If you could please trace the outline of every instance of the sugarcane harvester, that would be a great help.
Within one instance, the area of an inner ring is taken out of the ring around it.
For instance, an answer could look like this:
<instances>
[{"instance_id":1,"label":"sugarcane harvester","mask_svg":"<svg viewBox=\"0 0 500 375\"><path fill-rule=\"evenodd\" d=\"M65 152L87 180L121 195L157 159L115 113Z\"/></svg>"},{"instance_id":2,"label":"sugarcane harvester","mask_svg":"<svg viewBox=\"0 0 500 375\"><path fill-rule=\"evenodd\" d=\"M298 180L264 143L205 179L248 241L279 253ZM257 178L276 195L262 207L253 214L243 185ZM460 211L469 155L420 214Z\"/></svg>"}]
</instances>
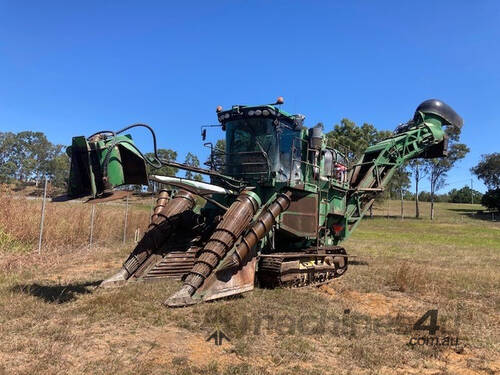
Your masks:
<instances>
[{"instance_id":1,"label":"sugarcane harvester","mask_svg":"<svg viewBox=\"0 0 500 375\"><path fill-rule=\"evenodd\" d=\"M168 307L179 307L241 293L253 289L256 284L267 287L285 286L298 287L326 283L344 274L348 265L348 255L340 243L350 236L374 201L375 197L386 188L395 171L409 159L445 157L447 153L447 138L443 126L462 127L463 121L453 109L440 100L432 99L420 104L411 120L397 127L392 136L367 148L359 160L352 163L338 145L329 146L321 125L309 129L304 126L304 116L289 114L281 109L282 97L274 104L255 106L236 105L227 110L217 107L219 125L226 134L225 151L211 147L209 168L200 168L161 159L157 155L155 134L148 125L136 124L117 132L104 130L89 137L75 137L68 152L71 157L70 180L68 194L70 198L89 196L95 201L111 200L113 187L128 184L147 184L149 179L171 189L160 189L149 228L118 272L102 282L101 287L119 286L131 282L175 278L183 281L182 287L164 302ZM145 157L125 132L138 125L151 131L154 143L154 157ZM207 175L210 183L171 176L146 175L146 163L154 169L165 165ZM201 133L205 139L206 127Z\"/></svg>"}]
</instances>

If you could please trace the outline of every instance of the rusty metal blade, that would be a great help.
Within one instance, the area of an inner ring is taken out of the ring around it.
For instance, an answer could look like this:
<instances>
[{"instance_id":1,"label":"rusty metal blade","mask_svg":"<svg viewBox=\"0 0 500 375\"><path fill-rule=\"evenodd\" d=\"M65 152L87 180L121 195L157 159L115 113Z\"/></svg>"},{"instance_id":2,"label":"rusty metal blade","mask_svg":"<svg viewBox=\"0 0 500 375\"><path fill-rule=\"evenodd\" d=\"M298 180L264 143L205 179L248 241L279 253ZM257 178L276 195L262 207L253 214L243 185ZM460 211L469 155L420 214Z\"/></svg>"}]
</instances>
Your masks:
<instances>
[{"instance_id":1,"label":"rusty metal blade","mask_svg":"<svg viewBox=\"0 0 500 375\"><path fill-rule=\"evenodd\" d=\"M212 300L238 294L254 289L256 262L256 257L239 269L225 269L219 272L214 272L208 277L200 288L192 298L200 297L204 301Z\"/></svg>"}]
</instances>

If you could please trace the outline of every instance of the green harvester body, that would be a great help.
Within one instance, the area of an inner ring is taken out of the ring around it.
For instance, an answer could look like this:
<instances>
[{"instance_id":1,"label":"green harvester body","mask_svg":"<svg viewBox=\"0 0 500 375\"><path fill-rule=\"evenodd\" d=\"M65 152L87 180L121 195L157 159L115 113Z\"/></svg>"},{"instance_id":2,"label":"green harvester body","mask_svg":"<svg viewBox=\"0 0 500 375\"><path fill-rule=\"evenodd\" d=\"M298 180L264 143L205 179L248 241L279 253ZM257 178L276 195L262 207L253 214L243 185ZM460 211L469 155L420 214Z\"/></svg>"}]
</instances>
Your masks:
<instances>
[{"instance_id":1,"label":"green harvester body","mask_svg":"<svg viewBox=\"0 0 500 375\"><path fill-rule=\"evenodd\" d=\"M169 306L182 306L239 293L253 289L255 273L261 284L301 286L328 281L343 274L347 267L347 253L338 245L351 235L374 202L376 196L386 189L395 171L411 159L445 157L447 153L447 137L443 126L462 127L463 121L448 105L432 98L420 104L411 120L399 126L390 137L367 148L358 160L348 160L346 150L340 145L330 144L321 127L305 128L303 115L292 115L282 110L278 104L254 106L237 105L228 110L218 109L217 116L222 129L226 134L224 151L212 147L207 170L164 160L162 164L207 175L211 181L202 182L169 176L148 176L154 181L165 184L173 198L169 204L161 191L150 229L127 260L118 274L103 282L103 286L120 284L133 280L175 276L184 280L184 287L165 303ZM146 162L130 137L105 132L91 138L75 137L69 152L72 160L68 196L73 197L88 196L98 199L110 193L113 188L128 184L147 184ZM200 207L193 207L192 195L199 195L207 201Z\"/></svg>"}]
</instances>

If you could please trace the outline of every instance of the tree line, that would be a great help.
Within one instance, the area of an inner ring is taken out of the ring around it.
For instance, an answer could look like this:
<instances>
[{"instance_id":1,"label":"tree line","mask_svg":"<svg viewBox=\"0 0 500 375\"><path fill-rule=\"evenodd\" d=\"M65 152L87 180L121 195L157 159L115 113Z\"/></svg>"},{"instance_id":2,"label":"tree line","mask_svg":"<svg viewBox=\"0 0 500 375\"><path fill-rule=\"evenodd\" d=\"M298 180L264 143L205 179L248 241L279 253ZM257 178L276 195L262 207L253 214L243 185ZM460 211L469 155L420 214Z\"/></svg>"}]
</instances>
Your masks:
<instances>
[{"instance_id":1,"label":"tree line","mask_svg":"<svg viewBox=\"0 0 500 375\"><path fill-rule=\"evenodd\" d=\"M0 182L6 183L13 182L22 182L20 183L32 182L38 184L47 177L54 186L65 187L69 168L69 158L64 151L65 147L62 145L54 144L49 141L43 132L23 131L18 133L6 132L0 132Z\"/></svg>"}]
</instances>

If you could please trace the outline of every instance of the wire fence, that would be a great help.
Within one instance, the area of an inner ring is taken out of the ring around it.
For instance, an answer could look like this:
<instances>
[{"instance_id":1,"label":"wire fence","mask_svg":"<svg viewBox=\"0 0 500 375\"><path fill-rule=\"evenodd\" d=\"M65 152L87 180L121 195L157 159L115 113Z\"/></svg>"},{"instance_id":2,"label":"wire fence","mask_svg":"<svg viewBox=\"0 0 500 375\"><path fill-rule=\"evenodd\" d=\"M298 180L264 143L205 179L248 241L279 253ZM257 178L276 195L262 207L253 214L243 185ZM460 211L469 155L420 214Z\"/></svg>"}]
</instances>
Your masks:
<instances>
[{"instance_id":1,"label":"wire fence","mask_svg":"<svg viewBox=\"0 0 500 375\"><path fill-rule=\"evenodd\" d=\"M52 202L50 198L45 184L43 197L30 197L15 195L8 191L0 191L0 251L35 251L41 253L57 249L73 249L82 248L95 249L99 247L129 245L140 240L150 223L151 214L156 200L152 197L138 197L130 195L126 199L97 204L86 203L82 201Z\"/></svg>"},{"instance_id":2,"label":"wire fence","mask_svg":"<svg viewBox=\"0 0 500 375\"><path fill-rule=\"evenodd\" d=\"M99 247L131 245L141 239L150 223L151 217L155 203L155 197L140 198L127 196L124 200L120 200L98 204L91 204L80 201L73 201L61 203L51 202L47 192L47 184L45 184L42 198L15 197L0 190L0 251L9 251L16 249L42 252L60 248L68 249L83 248L94 249ZM374 211L376 216L410 218L415 216L415 201L404 201L403 211L398 201L386 201L375 205ZM429 203L421 202L420 216L424 218L429 216ZM498 214L488 213L483 219L494 221L498 220ZM476 213L472 211L466 214L475 218ZM436 216L440 218L440 213L436 207Z\"/></svg>"}]
</instances>

